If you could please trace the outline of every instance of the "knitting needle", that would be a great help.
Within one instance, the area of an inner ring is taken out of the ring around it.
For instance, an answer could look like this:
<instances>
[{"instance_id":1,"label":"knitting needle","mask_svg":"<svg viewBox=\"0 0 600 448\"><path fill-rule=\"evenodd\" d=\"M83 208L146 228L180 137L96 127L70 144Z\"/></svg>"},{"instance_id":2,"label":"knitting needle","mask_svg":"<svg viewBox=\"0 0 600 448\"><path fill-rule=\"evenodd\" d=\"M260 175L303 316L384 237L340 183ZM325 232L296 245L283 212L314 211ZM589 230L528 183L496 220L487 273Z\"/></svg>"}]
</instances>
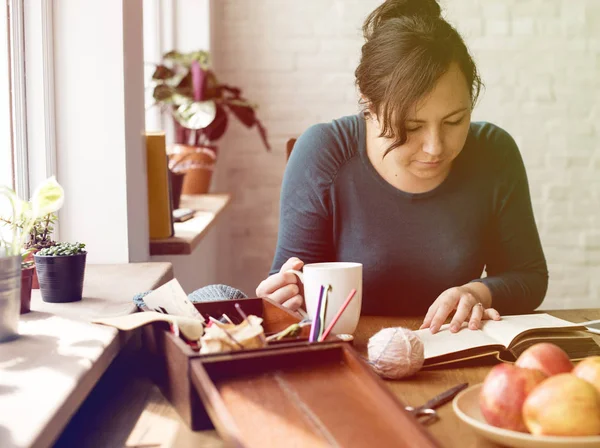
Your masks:
<instances>
[{"instance_id":1,"label":"knitting needle","mask_svg":"<svg viewBox=\"0 0 600 448\"><path fill-rule=\"evenodd\" d=\"M324 287L325 286L321 285L320 292L318 300L314 318L311 327L309 339L309 342L316 342L319 331L320 323L320 310L323 297L324 293Z\"/></svg>"},{"instance_id":2,"label":"knitting needle","mask_svg":"<svg viewBox=\"0 0 600 448\"><path fill-rule=\"evenodd\" d=\"M237 311L247 324L248 326L252 326L247 316L238 303L235 303L234 305ZM264 332L260 332L262 333L259 333L259 336L264 345L267 345L267 341L265 337Z\"/></svg>"},{"instance_id":3,"label":"knitting needle","mask_svg":"<svg viewBox=\"0 0 600 448\"><path fill-rule=\"evenodd\" d=\"M211 316L209 316L210 321L214 323L219 329L223 331L230 340L236 344L239 348L243 350L244 346L238 341L234 338L232 334L222 326L226 324L223 324L216 319Z\"/></svg>"},{"instance_id":4,"label":"knitting needle","mask_svg":"<svg viewBox=\"0 0 600 448\"><path fill-rule=\"evenodd\" d=\"M324 341L343 313L356 293L356 289L352 289L349 295L325 331L319 340L319 342Z\"/></svg>"},{"instance_id":5,"label":"knitting needle","mask_svg":"<svg viewBox=\"0 0 600 448\"><path fill-rule=\"evenodd\" d=\"M231 333L224 328L222 327L219 328L228 336L229 340L230 338L240 349L244 350L244 346L231 335Z\"/></svg>"},{"instance_id":6,"label":"knitting needle","mask_svg":"<svg viewBox=\"0 0 600 448\"><path fill-rule=\"evenodd\" d=\"M320 325L316 340L319 340L325 329L326 319L327 307L329 296L329 294L332 289L331 285L327 285L327 288L325 288L324 294L321 306L320 315Z\"/></svg>"}]
</instances>

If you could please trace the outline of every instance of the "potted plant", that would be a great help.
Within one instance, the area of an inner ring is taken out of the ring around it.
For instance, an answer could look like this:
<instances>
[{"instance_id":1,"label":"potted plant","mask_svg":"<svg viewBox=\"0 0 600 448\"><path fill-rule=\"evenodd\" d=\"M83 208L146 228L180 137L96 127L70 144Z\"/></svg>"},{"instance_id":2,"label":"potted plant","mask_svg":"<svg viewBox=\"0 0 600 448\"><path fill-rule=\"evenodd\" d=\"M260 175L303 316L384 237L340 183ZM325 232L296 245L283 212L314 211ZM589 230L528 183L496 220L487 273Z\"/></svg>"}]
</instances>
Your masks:
<instances>
[{"instance_id":1,"label":"potted plant","mask_svg":"<svg viewBox=\"0 0 600 448\"><path fill-rule=\"evenodd\" d=\"M27 241L24 247L26 250L24 262L34 261L34 253L44 248L52 246L56 244L52 237L54 226L57 220L57 214L51 213L36 219L31 227ZM13 225L22 230L24 224L22 219L14 222L7 218L0 218L6 224ZM35 269L35 264L33 264L32 279L32 289L39 289L39 283L37 277L37 273Z\"/></svg>"},{"instance_id":2,"label":"potted plant","mask_svg":"<svg viewBox=\"0 0 600 448\"><path fill-rule=\"evenodd\" d=\"M59 210L63 203L64 197L64 191L52 176L36 189L29 201L21 200L12 189L6 186L0 186L0 211L0 342L15 338L18 334L18 321L20 313L22 276L23 250L32 227L37 219Z\"/></svg>"},{"instance_id":3,"label":"potted plant","mask_svg":"<svg viewBox=\"0 0 600 448\"><path fill-rule=\"evenodd\" d=\"M80 301L82 298L84 277L87 252L83 243L74 243L62 242L55 245L39 250L34 256L43 301L53 303L62 303Z\"/></svg>"},{"instance_id":4,"label":"potted plant","mask_svg":"<svg viewBox=\"0 0 600 448\"><path fill-rule=\"evenodd\" d=\"M20 314L24 314L30 312L31 295L32 291L32 285L35 272L35 265L29 249L22 254L21 273Z\"/></svg>"},{"instance_id":5,"label":"potted plant","mask_svg":"<svg viewBox=\"0 0 600 448\"><path fill-rule=\"evenodd\" d=\"M234 116L248 128L256 127L267 150L270 150L266 131L254 112L258 108L243 97L241 89L220 83L210 66L210 54L204 50L187 53L171 51L164 55L161 63L157 65L152 77L153 98L158 106L172 117L175 131L174 144L169 147L169 165L175 181L185 172L182 190L183 194L203 194L208 192L218 153L216 142L222 137L227 129L230 115Z\"/></svg>"}]
</instances>

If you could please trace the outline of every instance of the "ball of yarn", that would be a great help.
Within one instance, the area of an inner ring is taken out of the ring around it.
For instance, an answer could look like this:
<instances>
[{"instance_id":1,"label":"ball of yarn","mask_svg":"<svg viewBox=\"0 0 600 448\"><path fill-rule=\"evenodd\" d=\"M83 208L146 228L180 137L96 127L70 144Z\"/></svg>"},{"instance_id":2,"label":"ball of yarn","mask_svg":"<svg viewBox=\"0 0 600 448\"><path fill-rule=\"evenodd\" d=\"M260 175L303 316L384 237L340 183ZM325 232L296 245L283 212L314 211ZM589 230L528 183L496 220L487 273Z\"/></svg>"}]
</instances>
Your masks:
<instances>
[{"instance_id":1,"label":"ball of yarn","mask_svg":"<svg viewBox=\"0 0 600 448\"><path fill-rule=\"evenodd\" d=\"M419 338L416 333L406 328L397 327L395 328L386 328L381 330L369 339L368 348L368 352L369 360L376 373L385 378L394 379L398 379L412 375L419 371L423 365L424 361L424 348L423 343Z\"/></svg>"},{"instance_id":2,"label":"ball of yarn","mask_svg":"<svg viewBox=\"0 0 600 448\"><path fill-rule=\"evenodd\" d=\"M225 300L230 299L243 299L248 298L246 294L239 290L230 286L221 284L214 284L205 286L194 291L188 295L189 300L193 303Z\"/></svg>"}]
</instances>

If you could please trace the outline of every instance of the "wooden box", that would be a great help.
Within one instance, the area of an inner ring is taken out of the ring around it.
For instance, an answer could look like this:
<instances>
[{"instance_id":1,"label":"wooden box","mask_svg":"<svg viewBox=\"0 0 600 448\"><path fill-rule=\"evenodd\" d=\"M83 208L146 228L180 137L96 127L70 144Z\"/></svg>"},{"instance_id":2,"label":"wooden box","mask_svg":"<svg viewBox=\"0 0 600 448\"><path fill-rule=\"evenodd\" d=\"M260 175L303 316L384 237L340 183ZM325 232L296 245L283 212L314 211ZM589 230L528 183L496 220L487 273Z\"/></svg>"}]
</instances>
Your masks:
<instances>
[{"instance_id":1,"label":"wooden box","mask_svg":"<svg viewBox=\"0 0 600 448\"><path fill-rule=\"evenodd\" d=\"M271 345L266 348L205 355L201 355L169 331L167 325L144 326L144 342L150 354L151 364L148 368L165 397L171 402L186 423L194 430L216 428L229 446L249 448L258 447L304 446L377 447L432 447L438 445L389 391L387 387L354 350L350 344L332 338L320 343L307 343L307 331L296 338ZM194 304L202 314L218 317L225 313L235 322L239 317L234 305L238 302L246 314L261 316L266 334L279 332L300 319L294 313L266 299L244 299Z\"/></svg>"},{"instance_id":2,"label":"wooden box","mask_svg":"<svg viewBox=\"0 0 600 448\"><path fill-rule=\"evenodd\" d=\"M437 443L403 407L382 382L359 357L350 345L340 341L300 346L289 346L238 355L223 354L191 361L192 382L219 433L229 447L262 448L293 446L317 448L324 447L435 447Z\"/></svg>"},{"instance_id":3,"label":"wooden box","mask_svg":"<svg viewBox=\"0 0 600 448\"><path fill-rule=\"evenodd\" d=\"M142 328L143 344L147 352L149 365L146 369L163 394L172 404L186 423L194 430L208 429L212 428L212 424L190 382L190 361L196 358L206 358L214 355L202 355L195 351L182 340L171 333L166 323L158 323ZM195 306L204 317L211 316L218 318L224 313L236 324L242 320L235 307L235 303L239 303L244 313L261 317L266 336L286 329L288 326L301 321L296 314L268 299L253 298L249 299L230 300L196 303ZM298 336L270 343L268 347L278 347L293 344L308 345L309 327L304 327ZM233 352L233 356L242 352ZM247 350L243 353L255 351Z\"/></svg>"}]
</instances>

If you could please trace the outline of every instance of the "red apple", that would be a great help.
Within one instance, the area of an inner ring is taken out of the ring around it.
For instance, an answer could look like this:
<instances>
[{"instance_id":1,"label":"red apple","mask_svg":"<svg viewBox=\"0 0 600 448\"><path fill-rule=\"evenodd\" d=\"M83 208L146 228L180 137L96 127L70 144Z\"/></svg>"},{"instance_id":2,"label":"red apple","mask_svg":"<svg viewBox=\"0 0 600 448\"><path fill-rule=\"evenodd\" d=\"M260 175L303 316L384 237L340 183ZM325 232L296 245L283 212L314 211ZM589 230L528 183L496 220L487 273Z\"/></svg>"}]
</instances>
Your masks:
<instances>
[{"instance_id":1,"label":"red apple","mask_svg":"<svg viewBox=\"0 0 600 448\"><path fill-rule=\"evenodd\" d=\"M582 379L587 381L593 385L597 390L600 394L600 356L591 356L586 358L577 364L573 370L572 374Z\"/></svg>"},{"instance_id":2,"label":"red apple","mask_svg":"<svg viewBox=\"0 0 600 448\"><path fill-rule=\"evenodd\" d=\"M523 432L527 431L522 414L522 406L529 393L539 384L547 378L545 374L537 370L522 368L507 364L498 364L488 374L485 379L481 390L479 399L480 409L486 421L493 426Z\"/></svg>"},{"instance_id":3,"label":"red apple","mask_svg":"<svg viewBox=\"0 0 600 448\"><path fill-rule=\"evenodd\" d=\"M573 369L573 365L568 356L561 348L554 344L550 343L537 343L526 349L518 358L514 365L519 367L540 370L548 376L564 373L569 373Z\"/></svg>"},{"instance_id":4,"label":"red apple","mask_svg":"<svg viewBox=\"0 0 600 448\"><path fill-rule=\"evenodd\" d=\"M569 373L564 373L550 377L537 386L527 397L523 406L523 416L527 427L533 435L579 436L600 435L600 396L591 384Z\"/></svg>"}]
</instances>

